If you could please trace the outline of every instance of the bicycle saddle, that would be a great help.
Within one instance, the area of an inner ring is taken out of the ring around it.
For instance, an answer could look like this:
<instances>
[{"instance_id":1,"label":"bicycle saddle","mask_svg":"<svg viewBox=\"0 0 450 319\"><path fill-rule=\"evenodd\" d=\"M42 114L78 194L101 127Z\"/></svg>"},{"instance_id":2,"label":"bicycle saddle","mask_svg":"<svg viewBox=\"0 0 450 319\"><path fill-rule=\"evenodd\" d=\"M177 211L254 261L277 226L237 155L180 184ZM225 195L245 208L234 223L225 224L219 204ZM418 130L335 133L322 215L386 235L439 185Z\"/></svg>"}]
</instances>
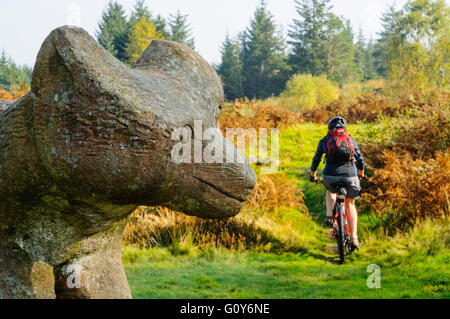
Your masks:
<instances>
[{"instance_id":1,"label":"bicycle saddle","mask_svg":"<svg viewBox=\"0 0 450 319\"><path fill-rule=\"evenodd\" d=\"M347 195L346 185L341 183L338 184L337 183L335 187L338 189L338 199L345 200L345 199Z\"/></svg>"}]
</instances>

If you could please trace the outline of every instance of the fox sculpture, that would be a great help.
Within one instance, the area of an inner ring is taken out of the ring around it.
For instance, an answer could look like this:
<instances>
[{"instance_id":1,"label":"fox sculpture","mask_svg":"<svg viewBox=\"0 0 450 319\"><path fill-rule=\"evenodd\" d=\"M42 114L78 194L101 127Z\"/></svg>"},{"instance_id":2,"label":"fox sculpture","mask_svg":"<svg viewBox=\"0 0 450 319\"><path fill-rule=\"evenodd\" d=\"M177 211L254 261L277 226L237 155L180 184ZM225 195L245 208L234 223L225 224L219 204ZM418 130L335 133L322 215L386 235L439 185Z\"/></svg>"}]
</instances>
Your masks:
<instances>
[{"instance_id":1,"label":"fox sculpture","mask_svg":"<svg viewBox=\"0 0 450 319\"><path fill-rule=\"evenodd\" d=\"M213 68L195 52L184 45L164 40L154 40L131 68L118 61L81 28L65 26L51 32L39 51L33 73L31 91L15 103L0 101L0 298L132 298L121 260L122 234L130 214L139 206L162 206L201 218L228 218L238 214L256 183L256 174L241 153L220 136L225 145L224 156L231 151L239 160L223 162L175 162L170 154L177 142L171 135L178 128L191 129L200 122L203 130L216 129L224 97L221 82ZM208 142L200 140L203 146Z\"/></svg>"}]
</instances>

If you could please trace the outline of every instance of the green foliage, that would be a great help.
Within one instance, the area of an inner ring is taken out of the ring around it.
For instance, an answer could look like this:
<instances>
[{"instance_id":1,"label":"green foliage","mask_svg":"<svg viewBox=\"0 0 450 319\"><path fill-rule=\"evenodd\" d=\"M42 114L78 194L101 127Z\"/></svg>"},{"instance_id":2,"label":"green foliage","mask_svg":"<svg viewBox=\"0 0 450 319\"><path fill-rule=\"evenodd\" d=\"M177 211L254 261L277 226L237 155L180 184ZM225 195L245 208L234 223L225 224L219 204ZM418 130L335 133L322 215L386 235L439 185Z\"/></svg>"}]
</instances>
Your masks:
<instances>
[{"instance_id":1,"label":"green foliage","mask_svg":"<svg viewBox=\"0 0 450 319\"><path fill-rule=\"evenodd\" d=\"M165 19L160 15L158 15L153 21L157 29L157 31L161 32L162 36L166 39L170 39L170 35L168 31L167 30L167 23Z\"/></svg>"},{"instance_id":2,"label":"green foliage","mask_svg":"<svg viewBox=\"0 0 450 319\"><path fill-rule=\"evenodd\" d=\"M379 44L379 51L385 51L380 55L385 63L385 68L392 79L401 87L408 86L412 91L425 92L430 88L437 87L448 88L450 64L449 60L450 52L450 10L444 0L411 0L400 10L391 9L383 15L383 30Z\"/></svg>"},{"instance_id":3,"label":"green foliage","mask_svg":"<svg viewBox=\"0 0 450 319\"><path fill-rule=\"evenodd\" d=\"M372 40L366 41L362 32L362 29L360 29L358 34L355 51L355 64L358 77L359 81L366 81L374 79L380 76L376 73L375 59L374 55L375 51L375 46Z\"/></svg>"},{"instance_id":4,"label":"green foliage","mask_svg":"<svg viewBox=\"0 0 450 319\"><path fill-rule=\"evenodd\" d=\"M314 76L323 75L328 75L329 78L341 84L352 81L357 77L355 61L355 56L356 48L353 42L353 32L349 22L331 13L330 0L296 0L296 10L301 19L295 19L290 31L289 30L290 43L293 49L289 62L293 70L297 73L308 73Z\"/></svg>"},{"instance_id":5,"label":"green foliage","mask_svg":"<svg viewBox=\"0 0 450 319\"><path fill-rule=\"evenodd\" d=\"M234 40L230 39L228 33L221 49L222 62L216 69L217 72L222 78L224 86L224 92L227 99L233 101L236 99L244 96L242 78L241 42L238 40Z\"/></svg>"},{"instance_id":6,"label":"green foliage","mask_svg":"<svg viewBox=\"0 0 450 319\"><path fill-rule=\"evenodd\" d=\"M108 8L103 12L101 21L99 22L97 34L98 42L113 55L123 62L128 62L128 57L126 51L129 41L128 37L131 27L127 19L123 6L116 1L112 1L108 3Z\"/></svg>"},{"instance_id":7,"label":"green foliage","mask_svg":"<svg viewBox=\"0 0 450 319\"><path fill-rule=\"evenodd\" d=\"M287 63L287 57L285 53L285 42L283 37L274 22L273 17L267 8L266 1L261 1L255 12L248 28L243 32L238 35L236 39L230 39L228 34L222 46L222 63L216 67L217 72L222 76L226 97L230 100L247 97L254 98L264 98L274 95L278 95L283 90L289 75L290 69Z\"/></svg>"},{"instance_id":8,"label":"green foliage","mask_svg":"<svg viewBox=\"0 0 450 319\"><path fill-rule=\"evenodd\" d=\"M356 48L353 42L353 32L349 20L346 21L342 18L330 14L328 23L327 54L327 70L328 78L340 84L351 82L356 80L357 76L355 60Z\"/></svg>"},{"instance_id":9,"label":"green foliage","mask_svg":"<svg viewBox=\"0 0 450 319\"><path fill-rule=\"evenodd\" d=\"M181 15L179 12L175 16L171 16L168 27L166 20L160 15L153 17L152 13L146 5L144 0L136 0L135 4L128 20L123 6L116 1L111 1L106 9L103 13L96 36L100 44L118 59L125 63L133 63L150 43L152 39L167 39L185 44L193 48L195 44L191 38L189 26L186 22L186 16ZM169 26L170 32L166 31Z\"/></svg>"},{"instance_id":10,"label":"green foliage","mask_svg":"<svg viewBox=\"0 0 450 319\"><path fill-rule=\"evenodd\" d=\"M274 23L272 14L268 11L266 1L262 0L256 10L248 28L243 34L242 57L242 73L244 76L244 80L243 84L245 96L252 98L266 98L273 94L277 95L283 90L288 74L287 58L284 51L285 51L284 39Z\"/></svg>"},{"instance_id":11,"label":"green foliage","mask_svg":"<svg viewBox=\"0 0 450 319\"><path fill-rule=\"evenodd\" d=\"M144 0L137 0L135 4L129 20L129 22L132 28L134 28L136 24L137 24L144 18L151 21L152 19L152 15L150 11L146 5Z\"/></svg>"},{"instance_id":12,"label":"green foliage","mask_svg":"<svg viewBox=\"0 0 450 319\"><path fill-rule=\"evenodd\" d=\"M325 105L339 98L339 88L337 87L323 75L321 76L313 76L310 74L296 74L287 82L286 89L280 96L282 102L287 108L296 110L301 109L310 108L317 106Z\"/></svg>"},{"instance_id":13,"label":"green foliage","mask_svg":"<svg viewBox=\"0 0 450 319\"><path fill-rule=\"evenodd\" d=\"M290 63L294 72L299 73L308 73L315 75L327 74L327 57L328 47L327 40L329 36L327 29L327 25L329 21L331 7L329 4L330 0L295 0L297 12L301 19L294 19L293 24L289 33L290 41L287 42L293 46L293 52L290 56Z\"/></svg>"},{"instance_id":14,"label":"green foliage","mask_svg":"<svg viewBox=\"0 0 450 319\"><path fill-rule=\"evenodd\" d=\"M175 15L170 15L169 18L168 23L170 31L168 39L180 43L184 44L188 46L193 49L195 49L195 43L191 33L192 33L191 27L187 21L187 15L182 15L179 10Z\"/></svg>"},{"instance_id":15,"label":"green foliage","mask_svg":"<svg viewBox=\"0 0 450 319\"><path fill-rule=\"evenodd\" d=\"M0 58L0 87L8 91L13 91L19 89L21 85L30 85L31 81L32 72L32 68L25 65L21 66L17 65L10 57L8 57L5 51L2 51Z\"/></svg>"},{"instance_id":16,"label":"green foliage","mask_svg":"<svg viewBox=\"0 0 450 319\"><path fill-rule=\"evenodd\" d=\"M158 14L155 19L152 14L152 13L146 5L144 0L136 0L136 2L130 16L129 22L131 26L131 33L136 25L143 17L147 19L154 24L158 33L161 34L161 38L165 39L169 39L169 34L166 29L167 25L166 20L162 16Z\"/></svg>"}]
</instances>

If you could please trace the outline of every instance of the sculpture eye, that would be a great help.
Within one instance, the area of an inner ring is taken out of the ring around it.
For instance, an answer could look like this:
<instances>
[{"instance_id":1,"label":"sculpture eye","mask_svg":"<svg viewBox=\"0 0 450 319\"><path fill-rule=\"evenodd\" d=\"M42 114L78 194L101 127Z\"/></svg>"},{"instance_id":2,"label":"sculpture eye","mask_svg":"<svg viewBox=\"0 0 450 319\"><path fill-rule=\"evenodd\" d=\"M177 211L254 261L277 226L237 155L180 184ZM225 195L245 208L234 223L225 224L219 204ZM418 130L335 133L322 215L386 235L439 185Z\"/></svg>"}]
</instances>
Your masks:
<instances>
[{"instance_id":1,"label":"sculpture eye","mask_svg":"<svg viewBox=\"0 0 450 319\"><path fill-rule=\"evenodd\" d=\"M223 107L223 106L221 103L218 107L220 112L222 111Z\"/></svg>"}]
</instances>

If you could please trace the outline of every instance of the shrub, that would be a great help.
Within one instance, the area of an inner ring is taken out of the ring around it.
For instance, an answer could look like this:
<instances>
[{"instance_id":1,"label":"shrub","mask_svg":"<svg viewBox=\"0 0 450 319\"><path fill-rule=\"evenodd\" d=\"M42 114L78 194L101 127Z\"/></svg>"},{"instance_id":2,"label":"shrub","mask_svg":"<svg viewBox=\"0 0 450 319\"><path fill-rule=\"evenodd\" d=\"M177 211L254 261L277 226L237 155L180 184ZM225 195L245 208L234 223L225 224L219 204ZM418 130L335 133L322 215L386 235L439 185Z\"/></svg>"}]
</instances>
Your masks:
<instances>
[{"instance_id":1,"label":"shrub","mask_svg":"<svg viewBox=\"0 0 450 319\"><path fill-rule=\"evenodd\" d=\"M0 99L3 100L16 100L27 94L30 88L28 85L24 84L22 84L17 91L14 91L10 92L5 90L0 87Z\"/></svg>"},{"instance_id":2,"label":"shrub","mask_svg":"<svg viewBox=\"0 0 450 319\"><path fill-rule=\"evenodd\" d=\"M287 109L300 110L328 104L333 101L339 98L339 89L332 81L327 80L326 76L313 76L309 74L296 74L288 82L285 91L280 96L282 103Z\"/></svg>"},{"instance_id":3,"label":"shrub","mask_svg":"<svg viewBox=\"0 0 450 319\"><path fill-rule=\"evenodd\" d=\"M367 154L368 162L372 169L384 169L387 163L385 156L385 152L393 152L396 156L400 158L409 156L412 160L416 160L420 159L425 161L436 157L438 152L448 152L450 145L450 110L429 106L427 109L416 112L410 116L394 119L386 118L378 125L377 132L374 133L370 132L370 128L363 134L362 143L364 151ZM377 135L379 137L375 139L373 135Z\"/></svg>"},{"instance_id":4,"label":"shrub","mask_svg":"<svg viewBox=\"0 0 450 319\"><path fill-rule=\"evenodd\" d=\"M370 122L374 122L378 120L380 116L384 116L392 118L408 116L411 117L417 117L419 113L429 118L429 114L442 109L448 108L450 100L450 93L442 90L437 90L425 95L417 93L416 95L398 94L394 99L392 90L386 86L377 87L383 83L374 84L373 90L367 83L362 89L366 93L356 98L355 104L345 100L346 98L351 100L353 93L349 92L345 93L347 97L343 96L337 100L333 101L327 105L310 109L301 110L301 116L305 122L310 122L324 124L331 118L337 115L345 117L349 123L355 124L359 121Z\"/></svg>"},{"instance_id":5,"label":"shrub","mask_svg":"<svg viewBox=\"0 0 450 319\"><path fill-rule=\"evenodd\" d=\"M387 121L381 126L384 133L384 139L380 141L374 140L369 137L360 143L367 160L368 166L373 175L367 189L367 193L363 196L367 207L384 217L388 224L388 230L392 231L409 228L418 222L427 218L442 218L449 215L450 203L449 199L450 193L450 116L448 108L440 109L430 107L427 109L419 112L412 117L408 117Z\"/></svg>"},{"instance_id":6,"label":"shrub","mask_svg":"<svg viewBox=\"0 0 450 319\"><path fill-rule=\"evenodd\" d=\"M5 90L1 88L0 89L0 99L5 100L14 100L13 96L12 95L12 94Z\"/></svg>"},{"instance_id":7,"label":"shrub","mask_svg":"<svg viewBox=\"0 0 450 319\"><path fill-rule=\"evenodd\" d=\"M250 128L254 128L258 130L260 128L284 128L301 122L300 116L296 113L286 109L276 104L276 101L272 100L262 101L255 100L251 101L236 100L235 103L227 103L224 105L222 115L220 119L220 127L223 133L226 134L226 128L241 128L245 129Z\"/></svg>"},{"instance_id":8,"label":"shrub","mask_svg":"<svg viewBox=\"0 0 450 319\"><path fill-rule=\"evenodd\" d=\"M398 157L391 152L383 154L386 165L383 169L378 169L374 171L372 178L373 182L369 186L368 193L364 195L366 202L370 203L371 209L381 215L389 215L388 224L387 226L392 230L408 228L427 218L441 219L449 214L450 176L450 154L439 154L435 159L431 159L427 161L413 160L410 156Z\"/></svg>"},{"instance_id":9,"label":"shrub","mask_svg":"<svg viewBox=\"0 0 450 319\"><path fill-rule=\"evenodd\" d=\"M372 122L376 121L379 115L385 115L392 116L397 112L397 108L389 106L388 101L382 97L376 94L367 94L364 96L358 97L355 104L349 104L345 101L341 99L334 101L327 105L319 108L303 111L302 116L305 121L315 123L326 124L330 118L339 115L345 117L348 122L354 124L360 121Z\"/></svg>"},{"instance_id":10,"label":"shrub","mask_svg":"<svg viewBox=\"0 0 450 319\"><path fill-rule=\"evenodd\" d=\"M358 102L358 98L364 95L364 87L362 83L354 82L356 83L348 83L344 85L340 91L340 100L341 100L346 104L354 104Z\"/></svg>"}]
</instances>

